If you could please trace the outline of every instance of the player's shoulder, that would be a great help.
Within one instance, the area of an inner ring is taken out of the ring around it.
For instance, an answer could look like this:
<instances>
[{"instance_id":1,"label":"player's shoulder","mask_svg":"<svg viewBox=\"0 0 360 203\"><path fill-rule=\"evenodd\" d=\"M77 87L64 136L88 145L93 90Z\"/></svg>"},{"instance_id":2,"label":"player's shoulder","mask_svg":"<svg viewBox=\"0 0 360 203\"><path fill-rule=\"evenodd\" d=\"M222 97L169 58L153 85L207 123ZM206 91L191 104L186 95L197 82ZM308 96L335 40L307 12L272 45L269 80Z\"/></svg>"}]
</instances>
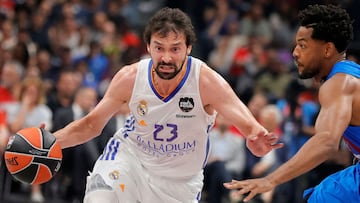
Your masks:
<instances>
[{"instance_id":1,"label":"player's shoulder","mask_svg":"<svg viewBox=\"0 0 360 203\"><path fill-rule=\"evenodd\" d=\"M323 103L328 100L333 100L336 98L340 98L345 95L349 95L353 94L356 90L356 89L360 89L359 84L355 78L354 80L354 76L344 73L337 73L327 80L320 86L319 91L319 97L320 103Z\"/></svg>"},{"instance_id":2,"label":"player's shoulder","mask_svg":"<svg viewBox=\"0 0 360 203\"><path fill-rule=\"evenodd\" d=\"M123 93L124 92L132 90L133 86L135 82L136 77L138 68L138 62L132 64L126 65L120 68L113 77L109 86L108 91L112 91L119 92L120 89Z\"/></svg>"},{"instance_id":3,"label":"player's shoulder","mask_svg":"<svg viewBox=\"0 0 360 203\"><path fill-rule=\"evenodd\" d=\"M223 77L211 67L206 63L204 61L200 66L200 82L204 82L209 84L213 84L218 82L222 83L223 81Z\"/></svg>"},{"instance_id":4,"label":"player's shoulder","mask_svg":"<svg viewBox=\"0 0 360 203\"><path fill-rule=\"evenodd\" d=\"M143 58L136 62L125 66L121 67L117 74L119 75L134 76L135 76L139 68L144 67L148 67L149 64L151 60L150 58Z\"/></svg>"},{"instance_id":5,"label":"player's shoulder","mask_svg":"<svg viewBox=\"0 0 360 203\"><path fill-rule=\"evenodd\" d=\"M358 84L358 80L354 80L354 75L342 72L338 72L328 79L321 85L320 89L329 89L331 90L333 88L337 89L340 88L348 88L348 87L353 85Z\"/></svg>"},{"instance_id":6,"label":"player's shoulder","mask_svg":"<svg viewBox=\"0 0 360 203\"><path fill-rule=\"evenodd\" d=\"M116 74L115 73L114 79L119 80L131 80L135 79L138 68L138 66L139 62L137 62L132 64L126 65L120 68Z\"/></svg>"}]
</instances>

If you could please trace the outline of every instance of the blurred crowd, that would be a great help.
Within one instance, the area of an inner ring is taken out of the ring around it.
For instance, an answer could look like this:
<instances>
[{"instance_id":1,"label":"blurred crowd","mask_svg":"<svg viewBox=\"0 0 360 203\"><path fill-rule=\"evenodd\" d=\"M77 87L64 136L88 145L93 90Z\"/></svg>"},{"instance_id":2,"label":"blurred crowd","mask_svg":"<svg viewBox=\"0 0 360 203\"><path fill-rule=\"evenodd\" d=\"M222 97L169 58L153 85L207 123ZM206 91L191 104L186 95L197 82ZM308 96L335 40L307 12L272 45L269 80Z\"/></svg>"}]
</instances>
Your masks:
<instances>
[{"instance_id":1,"label":"blurred crowd","mask_svg":"<svg viewBox=\"0 0 360 203\"><path fill-rule=\"evenodd\" d=\"M224 189L222 183L234 178L238 179L262 176L291 157L309 137L313 135L313 125L319 109L317 98L318 85L309 80L298 80L296 68L293 63L291 51L294 45L294 35L297 25L297 12L309 4L337 4L347 9L354 21L355 40L349 48L347 58L360 62L360 16L357 11L360 7L360 1L351 0L341 1L332 0L316 1L284 0L201 0L193 1L159 0L153 1L141 0L0 0L0 168L0 202L22 202L15 198L23 197L23 202L81 202L84 194L86 177L109 137L122 126L125 115L118 115L109 122L99 137L85 144L63 150L64 157L61 169L51 181L40 186L30 186L19 183L6 172L2 155L6 145L8 136L25 127L39 126L44 122L47 130L54 132L76 119L80 118L90 111L104 94L113 75L122 67L147 56L146 47L142 39L142 32L147 19L162 6L177 7L188 13L193 21L198 39L191 54L205 61L228 81L236 93L265 127L279 134L286 146L261 158L255 157L246 149L243 138L240 132L219 116L214 129L210 132L211 150L209 161L204 171L205 181L202 201L209 203L241 202L241 198L235 197L232 192ZM258 197L253 202L270 203L300 203L303 189L318 183L325 176L350 164L352 157L343 146L338 155L307 174Z\"/></svg>"}]
</instances>

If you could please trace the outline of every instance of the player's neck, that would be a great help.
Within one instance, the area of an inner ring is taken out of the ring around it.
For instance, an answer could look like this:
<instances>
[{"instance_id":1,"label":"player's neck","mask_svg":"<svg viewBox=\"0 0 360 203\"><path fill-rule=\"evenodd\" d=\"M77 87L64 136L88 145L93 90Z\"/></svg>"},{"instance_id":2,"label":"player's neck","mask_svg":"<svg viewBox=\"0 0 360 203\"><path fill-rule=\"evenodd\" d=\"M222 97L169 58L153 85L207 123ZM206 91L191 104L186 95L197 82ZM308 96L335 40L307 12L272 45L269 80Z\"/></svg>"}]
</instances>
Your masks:
<instances>
[{"instance_id":1,"label":"player's neck","mask_svg":"<svg viewBox=\"0 0 360 203\"><path fill-rule=\"evenodd\" d=\"M182 70L173 78L169 80L166 80L159 77L153 69L152 74L152 78L154 86L157 92L162 96L166 96L172 93L177 86L178 86L180 82L183 78L185 74L186 70L186 68L182 68Z\"/></svg>"},{"instance_id":2,"label":"player's neck","mask_svg":"<svg viewBox=\"0 0 360 203\"><path fill-rule=\"evenodd\" d=\"M337 58L335 63L345 60L346 60L346 56L345 52L341 52Z\"/></svg>"}]
</instances>

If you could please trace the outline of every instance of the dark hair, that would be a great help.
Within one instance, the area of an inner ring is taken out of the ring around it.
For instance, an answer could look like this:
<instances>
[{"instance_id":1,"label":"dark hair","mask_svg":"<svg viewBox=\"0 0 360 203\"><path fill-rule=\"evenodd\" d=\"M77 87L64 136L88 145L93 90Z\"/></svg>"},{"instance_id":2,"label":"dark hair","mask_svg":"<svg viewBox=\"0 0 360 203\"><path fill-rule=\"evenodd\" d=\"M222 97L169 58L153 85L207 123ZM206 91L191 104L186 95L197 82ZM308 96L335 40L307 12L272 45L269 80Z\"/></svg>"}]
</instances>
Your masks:
<instances>
[{"instance_id":1,"label":"dark hair","mask_svg":"<svg viewBox=\"0 0 360 203\"><path fill-rule=\"evenodd\" d=\"M196 40L196 36L194 30L194 28L188 15L184 13L184 12L177 8L171 8L165 7L158 11L150 20L145 28L144 35L143 33L143 38L146 44L149 44L151 39L152 34L156 33L165 38L169 32L174 32L178 34L184 33L186 37L186 45L188 46L193 44Z\"/></svg>"},{"instance_id":2,"label":"dark hair","mask_svg":"<svg viewBox=\"0 0 360 203\"><path fill-rule=\"evenodd\" d=\"M334 5L309 5L308 7L299 13L300 25L306 27L313 28L312 38L329 42L333 42L338 52L343 52L347 47L353 38L353 32L352 21L346 10Z\"/></svg>"}]
</instances>

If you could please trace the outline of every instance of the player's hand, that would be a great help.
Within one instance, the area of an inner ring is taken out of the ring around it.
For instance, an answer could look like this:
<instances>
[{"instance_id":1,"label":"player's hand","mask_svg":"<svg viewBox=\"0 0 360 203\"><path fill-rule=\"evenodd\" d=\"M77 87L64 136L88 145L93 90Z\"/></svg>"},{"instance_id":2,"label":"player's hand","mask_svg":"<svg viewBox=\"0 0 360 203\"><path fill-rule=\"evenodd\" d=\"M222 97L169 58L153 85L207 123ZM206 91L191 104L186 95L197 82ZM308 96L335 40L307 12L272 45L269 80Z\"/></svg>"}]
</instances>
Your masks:
<instances>
[{"instance_id":1,"label":"player's hand","mask_svg":"<svg viewBox=\"0 0 360 203\"><path fill-rule=\"evenodd\" d=\"M277 149L283 147L284 144L278 142L280 138L279 136L273 133L268 133L266 134L262 134L255 136L251 136L246 139L246 145L251 152L256 156L261 157L265 155L269 152L274 149Z\"/></svg>"},{"instance_id":2,"label":"player's hand","mask_svg":"<svg viewBox=\"0 0 360 203\"><path fill-rule=\"evenodd\" d=\"M242 201L247 202L254 198L257 194L266 192L271 190L275 188L275 184L273 184L266 178L259 178L255 179L250 179L241 181L233 180L232 181L232 182L222 184L228 189L237 189L237 191L233 193L239 197L243 195L245 195L245 197Z\"/></svg>"}]
</instances>

